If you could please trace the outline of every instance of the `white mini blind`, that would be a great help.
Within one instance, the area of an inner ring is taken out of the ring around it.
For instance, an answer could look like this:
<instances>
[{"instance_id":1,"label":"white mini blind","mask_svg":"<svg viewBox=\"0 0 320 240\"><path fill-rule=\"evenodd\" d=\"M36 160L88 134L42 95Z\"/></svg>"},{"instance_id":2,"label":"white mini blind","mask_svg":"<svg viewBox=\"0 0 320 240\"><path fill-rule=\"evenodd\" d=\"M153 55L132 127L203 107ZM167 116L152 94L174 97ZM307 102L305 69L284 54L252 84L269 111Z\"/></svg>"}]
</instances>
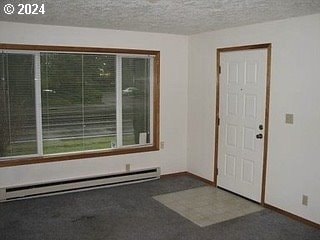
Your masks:
<instances>
[{"instance_id":1,"label":"white mini blind","mask_svg":"<svg viewBox=\"0 0 320 240\"><path fill-rule=\"evenodd\" d=\"M111 148L112 143L116 141L116 117L115 60L115 56L111 55L94 55L72 54L50 53L41 53L41 60L42 100L42 117L44 154Z\"/></svg>"},{"instance_id":2,"label":"white mini blind","mask_svg":"<svg viewBox=\"0 0 320 240\"><path fill-rule=\"evenodd\" d=\"M34 61L34 55L30 54L19 54L2 52L0 59L0 75L1 79L0 88L0 157L4 157L35 154L37 153L37 136L35 110L35 95L34 80L35 76Z\"/></svg>"},{"instance_id":3,"label":"white mini blind","mask_svg":"<svg viewBox=\"0 0 320 240\"><path fill-rule=\"evenodd\" d=\"M123 137L123 145L145 144L150 142L150 58L140 58L122 57L122 115Z\"/></svg>"},{"instance_id":4,"label":"white mini blind","mask_svg":"<svg viewBox=\"0 0 320 240\"><path fill-rule=\"evenodd\" d=\"M153 56L122 54L79 53L3 50L0 56L0 158L20 156L60 154L117 148L139 145L150 145L153 139Z\"/></svg>"}]
</instances>

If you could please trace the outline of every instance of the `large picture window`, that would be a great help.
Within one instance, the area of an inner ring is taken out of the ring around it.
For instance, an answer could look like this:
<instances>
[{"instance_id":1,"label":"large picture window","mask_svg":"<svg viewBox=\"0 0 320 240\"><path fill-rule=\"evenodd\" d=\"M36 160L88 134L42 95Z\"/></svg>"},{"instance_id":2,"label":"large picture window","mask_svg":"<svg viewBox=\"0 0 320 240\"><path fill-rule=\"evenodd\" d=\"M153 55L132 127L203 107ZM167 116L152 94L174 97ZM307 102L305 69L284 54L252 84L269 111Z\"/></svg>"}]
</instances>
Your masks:
<instances>
[{"instance_id":1,"label":"large picture window","mask_svg":"<svg viewBox=\"0 0 320 240\"><path fill-rule=\"evenodd\" d=\"M0 131L1 135L0 144L0 163L8 165L12 162L26 164L34 159L38 162L60 160L76 158L154 150L158 150L159 88L158 84L159 62L159 51L124 50L106 49L84 49L65 47L55 47L11 45L2 45L0 60Z\"/></svg>"}]
</instances>

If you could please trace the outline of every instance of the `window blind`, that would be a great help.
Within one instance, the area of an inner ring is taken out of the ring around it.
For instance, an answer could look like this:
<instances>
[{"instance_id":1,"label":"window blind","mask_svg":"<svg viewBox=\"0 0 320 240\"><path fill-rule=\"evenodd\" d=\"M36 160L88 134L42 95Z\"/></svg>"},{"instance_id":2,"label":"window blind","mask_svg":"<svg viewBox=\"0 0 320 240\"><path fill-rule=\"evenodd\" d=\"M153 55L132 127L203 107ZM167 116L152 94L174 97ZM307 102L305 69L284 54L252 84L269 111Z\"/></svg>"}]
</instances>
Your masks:
<instances>
[{"instance_id":1,"label":"window blind","mask_svg":"<svg viewBox=\"0 0 320 240\"><path fill-rule=\"evenodd\" d=\"M124 58L122 60L122 113L123 135L123 145L145 144L150 142L150 69L150 58Z\"/></svg>"},{"instance_id":2,"label":"window blind","mask_svg":"<svg viewBox=\"0 0 320 240\"><path fill-rule=\"evenodd\" d=\"M1 78L0 95L0 129L1 133L0 144L0 156L3 157L33 154L37 154L37 137L35 111L35 92L34 81L35 77L34 64L34 56L30 54L22 54L6 53L2 52L0 60L0 74Z\"/></svg>"},{"instance_id":3,"label":"window blind","mask_svg":"<svg viewBox=\"0 0 320 240\"><path fill-rule=\"evenodd\" d=\"M112 155L113 151L101 151L113 148L122 148L121 153L131 152L131 145L134 152L141 147L142 152L154 142L154 123L157 127L157 116L152 107L157 106L153 98L153 86L158 84L154 79L154 56L149 56L142 53L137 54L129 53L107 53L50 51L2 50L0 58L0 159L8 157L37 155L41 157L52 154L80 153L90 151L89 155L94 154L106 153ZM117 150L114 154L118 154L121 150Z\"/></svg>"},{"instance_id":4,"label":"window blind","mask_svg":"<svg viewBox=\"0 0 320 240\"><path fill-rule=\"evenodd\" d=\"M115 60L115 56L109 55L91 55L75 54L41 53L41 60L42 98L42 116L44 152L46 154L110 148L116 137L116 118Z\"/></svg>"}]
</instances>

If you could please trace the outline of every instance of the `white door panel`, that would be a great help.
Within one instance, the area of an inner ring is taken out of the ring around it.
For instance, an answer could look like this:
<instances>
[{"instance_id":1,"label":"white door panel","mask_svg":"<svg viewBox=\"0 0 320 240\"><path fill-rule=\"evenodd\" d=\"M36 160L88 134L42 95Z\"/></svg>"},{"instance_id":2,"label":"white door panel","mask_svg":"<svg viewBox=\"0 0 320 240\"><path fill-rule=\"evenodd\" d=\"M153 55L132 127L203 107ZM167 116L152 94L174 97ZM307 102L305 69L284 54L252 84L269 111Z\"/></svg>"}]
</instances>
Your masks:
<instances>
[{"instance_id":1,"label":"white door panel","mask_svg":"<svg viewBox=\"0 0 320 240\"><path fill-rule=\"evenodd\" d=\"M218 163L219 172L218 177L218 186L219 186L256 201L261 202L261 197L263 162L263 153L264 139L257 139L256 134L263 134L263 130L259 130L259 125L265 125L266 76L267 76L267 50L248 50L246 51L223 52L220 57L221 66L220 85L220 117Z\"/></svg>"}]
</instances>

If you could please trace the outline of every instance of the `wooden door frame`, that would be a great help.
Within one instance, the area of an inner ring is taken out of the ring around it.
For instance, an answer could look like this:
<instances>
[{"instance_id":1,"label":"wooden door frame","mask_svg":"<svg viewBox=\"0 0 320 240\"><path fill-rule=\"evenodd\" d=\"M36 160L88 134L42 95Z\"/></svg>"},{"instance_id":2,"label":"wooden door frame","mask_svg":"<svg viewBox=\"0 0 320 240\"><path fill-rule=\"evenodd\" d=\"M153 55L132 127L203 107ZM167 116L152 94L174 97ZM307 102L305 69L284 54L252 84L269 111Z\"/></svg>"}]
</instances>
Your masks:
<instances>
[{"instance_id":1,"label":"wooden door frame","mask_svg":"<svg viewBox=\"0 0 320 240\"><path fill-rule=\"evenodd\" d=\"M223 48L218 48L216 54L216 58L217 62L216 67L216 107L215 130L215 144L214 149L215 147L214 158L214 186L217 187L218 164L219 136L219 118L220 90L220 74L221 70L220 65L220 61L221 53L227 52L240 51L250 50L265 49L267 50L267 65L266 88L266 93L265 116L264 143L263 154L263 163L262 184L261 201L261 205L265 205L265 193L266 179L267 161L268 143L269 121L269 114L270 92L271 70L271 55L272 43L264 43L266 44L261 44L240 46Z\"/></svg>"}]
</instances>

